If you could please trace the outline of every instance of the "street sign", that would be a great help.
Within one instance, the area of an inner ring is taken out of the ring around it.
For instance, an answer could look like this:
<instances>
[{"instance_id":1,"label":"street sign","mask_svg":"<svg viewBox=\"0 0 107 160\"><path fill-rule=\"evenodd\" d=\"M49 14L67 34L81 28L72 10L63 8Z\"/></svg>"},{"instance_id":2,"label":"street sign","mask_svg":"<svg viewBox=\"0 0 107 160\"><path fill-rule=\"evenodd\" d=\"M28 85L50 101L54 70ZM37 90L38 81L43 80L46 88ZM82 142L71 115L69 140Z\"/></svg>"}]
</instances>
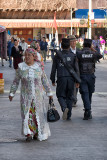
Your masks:
<instances>
[{"instance_id":1,"label":"street sign","mask_svg":"<svg viewBox=\"0 0 107 160\"><path fill-rule=\"evenodd\" d=\"M94 19L94 12L91 12L90 18L91 20Z\"/></svg>"}]
</instances>

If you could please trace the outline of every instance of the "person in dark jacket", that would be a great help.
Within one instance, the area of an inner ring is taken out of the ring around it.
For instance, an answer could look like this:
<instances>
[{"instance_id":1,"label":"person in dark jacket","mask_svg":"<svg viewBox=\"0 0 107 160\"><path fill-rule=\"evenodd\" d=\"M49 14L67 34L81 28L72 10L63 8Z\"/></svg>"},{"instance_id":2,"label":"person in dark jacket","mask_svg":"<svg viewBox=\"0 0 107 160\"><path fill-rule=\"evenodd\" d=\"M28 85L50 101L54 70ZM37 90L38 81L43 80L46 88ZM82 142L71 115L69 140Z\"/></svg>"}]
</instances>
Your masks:
<instances>
[{"instance_id":1,"label":"person in dark jacket","mask_svg":"<svg viewBox=\"0 0 107 160\"><path fill-rule=\"evenodd\" d=\"M22 56L23 56L23 52L22 47L18 45L18 42L16 38L14 41L14 46L12 47L11 56L12 58L13 56L13 65L15 70L19 69L18 68L18 64L22 62L23 61Z\"/></svg>"},{"instance_id":2,"label":"person in dark jacket","mask_svg":"<svg viewBox=\"0 0 107 160\"><path fill-rule=\"evenodd\" d=\"M80 93L83 101L85 113L84 111L84 117L83 119L85 120L92 119L91 106L92 98L92 94L95 90L95 77L96 79L94 72L95 74L95 62L101 58L102 58L102 55L96 51L96 52L94 51L96 50L91 47L92 44L92 40L90 39L84 39L84 45L83 50L77 52L77 56L79 65L80 75L81 80L80 89Z\"/></svg>"},{"instance_id":3,"label":"person in dark jacket","mask_svg":"<svg viewBox=\"0 0 107 160\"><path fill-rule=\"evenodd\" d=\"M14 45L14 38L13 36L9 42L8 43L8 47L7 45L8 50L9 62L9 66L11 69L12 64L11 53L12 48Z\"/></svg>"},{"instance_id":4,"label":"person in dark jacket","mask_svg":"<svg viewBox=\"0 0 107 160\"><path fill-rule=\"evenodd\" d=\"M54 55L54 51L56 46L55 42L55 38L53 38L51 44L52 49L51 52L51 57L53 61Z\"/></svg>"},{"instance_id":5,"label":"person in dark jacket","mask_svg":"<svg viewBox=\"0 0 107 160\"><path fill-rule=\"evenodd\" d=\"M47 50L48 43L46 42L46 38L44 36L43 39L40 43L40 48L42 56L44 60L44 62L46 62Z\"/></svg>"},{"instance_id":6,"label":"person in dark jacket","mask_svg":"<svg viewBox=\"0 0 107 160\"><path fill-rule=\"evenodd\" d=\"M53 63L50 78L52 82L52 85L55 86L55 80L56 70L57 72L57 82L56 95L58 99L60 105L63 113L63 120L69 120L71 119L72 105L72 95L73 95L75 79L73 77L68 71L63 64L59 58L57 54L56 54L53 60ZM60 51L61 54L65 62L70 66L72 66L77 73L79 72L77 62L75 57L73 53L71 53L69 49L70 47L70 40L65 38L63 38L62 41L62 51ZM79 86L79 84L76 85Z\"/></svg>"},{"instance_id":7,"label":"person in dark jacket","mask_svg":"<svg viewBox=\"0 0 107 160\"><path fill-rule=\"evenodd\" d=\"M71 35L69 36L70 42L70 51L73 52L76 57L78 56L76 56L77 52L77 51L81 50L80 49L76 47L77 38L73 35ZM74 85L74 89L73 100L72 107L77 107L77 98L78 88L76 88L76 82Z\"/></svg>"}]
</instances>

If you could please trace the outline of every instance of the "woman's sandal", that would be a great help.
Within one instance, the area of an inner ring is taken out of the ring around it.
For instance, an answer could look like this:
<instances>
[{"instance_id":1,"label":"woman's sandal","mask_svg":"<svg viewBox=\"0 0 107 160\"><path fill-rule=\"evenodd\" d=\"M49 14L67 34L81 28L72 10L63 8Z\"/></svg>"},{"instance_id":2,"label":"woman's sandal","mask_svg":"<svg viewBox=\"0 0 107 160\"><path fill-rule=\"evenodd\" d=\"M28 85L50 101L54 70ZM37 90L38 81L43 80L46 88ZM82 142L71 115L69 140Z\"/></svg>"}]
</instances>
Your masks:
<instances>
[{"instance_id":1,"label":"woman's sandal","mask_svg":"<svg viewBox=\"0 0 107 160\"><path fill-rule=\"evenodd\" d=\"M32 140L32 136L28 134L26 137L27 137L26 140L28 142L30 142Z\"/></svg>"},{"instance_id":2,"label":"woman's sandal","mask_svg":"<svg viewBox=\"0 0 107 160\"><path fill-rule=\"evenodd\" d=\"M37 134L36 133L33 137L34 140L37 140L38 136L37 138Z\"/></svg>"}]
</instances>

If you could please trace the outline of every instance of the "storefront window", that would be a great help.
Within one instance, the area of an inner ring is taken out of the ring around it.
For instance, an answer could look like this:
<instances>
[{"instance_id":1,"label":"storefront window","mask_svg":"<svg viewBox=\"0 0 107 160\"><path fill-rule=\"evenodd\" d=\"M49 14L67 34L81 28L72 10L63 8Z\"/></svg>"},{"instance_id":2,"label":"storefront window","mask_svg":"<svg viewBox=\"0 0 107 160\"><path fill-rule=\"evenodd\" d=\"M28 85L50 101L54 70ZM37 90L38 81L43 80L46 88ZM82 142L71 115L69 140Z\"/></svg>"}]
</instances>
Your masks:
<instances>
[{"instance_id":1,"label":"storefront window","mask_svg":"<svg viewBox=\"0 0 107 160\"><path fill-rule=\"evenodd\" d=\"M14 31L14 35L17 35L17 31Z\"/></svg>"},{"instance_id":2,"label":"storefront window","mask_svg":"<svg viewBox=\"0 0 107 160\"><path fill-rule=\"evenodd\" d=\"M22 31L19 31L19 35L22 35Z\"/></svg>"},{"instance_id":3,"label":"storefront window","mask_svg":"<svg viewBox=\"0 0 107 160\"><path fill-rule=\"evenodd\" d=\"M32 33L32 31L30 29L28 32L28 35L31 35Z\"/></svg>"}]
</instances>

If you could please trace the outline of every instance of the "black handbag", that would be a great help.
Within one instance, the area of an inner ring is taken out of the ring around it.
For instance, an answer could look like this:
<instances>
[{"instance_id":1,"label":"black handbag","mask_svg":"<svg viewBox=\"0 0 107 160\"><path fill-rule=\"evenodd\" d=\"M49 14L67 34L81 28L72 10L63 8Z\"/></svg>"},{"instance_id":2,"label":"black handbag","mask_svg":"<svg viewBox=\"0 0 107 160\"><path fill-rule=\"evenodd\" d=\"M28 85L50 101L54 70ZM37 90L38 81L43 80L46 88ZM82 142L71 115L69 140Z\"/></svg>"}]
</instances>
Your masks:
<instances>
[{"instance_id":1,"label":"black handbag","mask_svg":"<svg viewBox=\"0 0 107 160\"><path fill-rule=\"evenodd\" d=\"M60 116L57 110L56 109L56 108L53 102L53 99L49 99L49 102L47 114L47 121L50 122L55 122L59 120L60 118Z\"/></svg>"}]
</instances>

